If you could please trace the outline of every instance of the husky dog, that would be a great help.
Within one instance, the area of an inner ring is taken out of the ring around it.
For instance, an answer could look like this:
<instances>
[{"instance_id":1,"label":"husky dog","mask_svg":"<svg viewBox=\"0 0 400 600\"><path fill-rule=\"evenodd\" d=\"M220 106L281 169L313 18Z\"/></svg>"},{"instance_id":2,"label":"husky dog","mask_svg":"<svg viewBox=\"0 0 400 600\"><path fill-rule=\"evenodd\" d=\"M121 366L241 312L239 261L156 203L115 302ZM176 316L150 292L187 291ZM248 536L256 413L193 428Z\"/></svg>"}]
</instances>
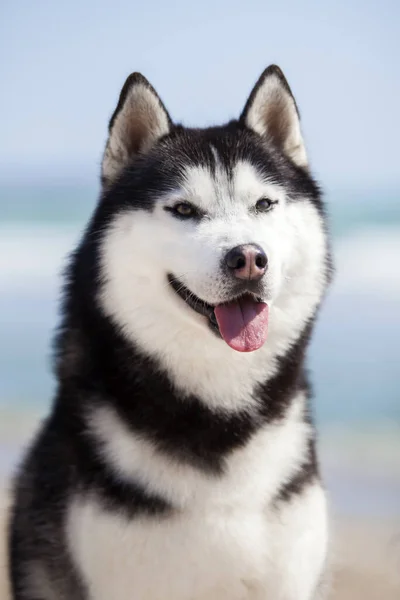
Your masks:
<instances>
[{"instance_id":1,"label":"husky dog","mask_svg":"<svg viewBox=\"0 0 400 600\"><path fill-rule=\"evenodd\" d=\"M309 600L319 594L327 556L326 500L318 472L305 359L314 320L330 278L331 264L321 194L309 171L295 100L279 67L267 67L250 95L240 118L220 127L193 129L174 124L154 88L138 72L128 77L111 120L102 166L101 198L67 270L62 322L57 342L57 392L52 410L26 456L17 479L9 535L10 571L14 600Z\"/></svg>"}]
</instances>

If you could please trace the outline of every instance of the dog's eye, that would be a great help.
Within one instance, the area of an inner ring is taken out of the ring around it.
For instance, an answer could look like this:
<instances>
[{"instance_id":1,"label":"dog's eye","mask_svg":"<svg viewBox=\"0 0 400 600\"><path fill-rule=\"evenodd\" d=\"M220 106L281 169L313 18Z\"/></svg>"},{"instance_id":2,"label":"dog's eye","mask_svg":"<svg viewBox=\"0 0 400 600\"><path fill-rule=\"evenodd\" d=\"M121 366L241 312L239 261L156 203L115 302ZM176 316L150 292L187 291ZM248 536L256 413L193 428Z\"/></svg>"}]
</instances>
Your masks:
<instances>
[{"instance_id":1,"label":"dog's eye","mask_svg":"<svg viewBox=\"0 0 400 600\"><path fill-rule=\"evenodd\" d=\"M174 211L180 215L181 216L188 217L192 216L195 212L194 207L188 203L184 202L183 203L179 203L174 206Z\"/></svg>"},{"instance_id":2,"label":"dog's eye","mask_svg":"<svg viewBox=\"0 0 400 600\"><path fill-rule=\"evenodd\" d=\"M180 202L171 207L166 207L166 209L176 216L180 218L187 219L194 218L198 216L198 212L196 208L191 204L187 202Z\"/></svg>"},{"instance_id":3,"label":"dog's eye","mask_svg":"<svg viewBox=\"0 0 400 600\"><path fill-rule=\"evenodd\" d=\"M269 198L262 198L257 201L257 202L255 206L256 213L261 212L266 212L272 209L272 208L276 203L277 205L277 201L270 200Z\"/></svg>"}]
</instances>

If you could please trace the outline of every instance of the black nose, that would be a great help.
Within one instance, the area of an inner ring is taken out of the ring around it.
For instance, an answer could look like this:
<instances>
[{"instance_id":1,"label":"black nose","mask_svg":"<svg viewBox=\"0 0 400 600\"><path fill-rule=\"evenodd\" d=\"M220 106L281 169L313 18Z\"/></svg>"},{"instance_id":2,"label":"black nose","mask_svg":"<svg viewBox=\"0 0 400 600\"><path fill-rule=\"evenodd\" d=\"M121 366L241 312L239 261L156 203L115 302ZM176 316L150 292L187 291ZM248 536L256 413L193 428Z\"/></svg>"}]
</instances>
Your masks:
<instances>
[{"instance_id":1,"label":"black nose","mask_svg":"<svg viewBox=\"0 0 400 600\"><path fill-rule=\"evenodd\" d=\"M266 255L262 248L255 244L247 244L234 247L225 255L225 264L235 277L240 279L255 280L259 280L265 273L267 269L268 260Z\"/></svg>"}]
</instances>

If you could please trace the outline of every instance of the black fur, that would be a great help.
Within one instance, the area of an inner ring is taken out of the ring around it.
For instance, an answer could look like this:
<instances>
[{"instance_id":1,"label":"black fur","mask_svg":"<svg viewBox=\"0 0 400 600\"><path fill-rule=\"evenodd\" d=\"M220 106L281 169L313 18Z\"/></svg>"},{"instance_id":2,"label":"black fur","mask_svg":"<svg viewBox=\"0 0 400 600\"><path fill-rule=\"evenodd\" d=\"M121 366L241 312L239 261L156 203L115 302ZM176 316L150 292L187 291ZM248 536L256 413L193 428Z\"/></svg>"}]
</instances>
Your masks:
<instances>
[{"instance_id":1,"label":"black fur","mask_svg":"<svg viewBox=\"0 0 400 600\"><path fill-rule=\"evenodd\" d=\"M310 438L306 458L299 468L289 481L284 484L279 490L274 500L275 505L279 507L280 503L289 501L294 495L299 494L303 491L305 487L318 477L318 464L317 459L315 438Z\"/></svg>"}]
</instances>

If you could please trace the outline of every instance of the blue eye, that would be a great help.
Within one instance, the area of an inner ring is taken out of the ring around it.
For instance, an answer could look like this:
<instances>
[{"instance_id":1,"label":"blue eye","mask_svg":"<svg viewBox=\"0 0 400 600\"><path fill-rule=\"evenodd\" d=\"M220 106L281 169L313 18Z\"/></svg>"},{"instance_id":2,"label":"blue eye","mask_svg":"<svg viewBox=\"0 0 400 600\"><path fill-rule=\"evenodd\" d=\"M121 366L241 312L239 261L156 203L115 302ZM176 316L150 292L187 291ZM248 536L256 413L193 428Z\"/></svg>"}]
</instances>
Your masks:
<instances>
[{"instance_id":1,"label":"blue eye","mask_svg":"<svg viewBox=\"0 0 400 600\"><path fill-rule=\"evenodd\" d=\"M267 212L272 209L275 204L277 204L277 201L270 200L269 198L262 198L257 201L257 202L255 206L256 213L261 212Z\"/></svg>"}]
</instances>

